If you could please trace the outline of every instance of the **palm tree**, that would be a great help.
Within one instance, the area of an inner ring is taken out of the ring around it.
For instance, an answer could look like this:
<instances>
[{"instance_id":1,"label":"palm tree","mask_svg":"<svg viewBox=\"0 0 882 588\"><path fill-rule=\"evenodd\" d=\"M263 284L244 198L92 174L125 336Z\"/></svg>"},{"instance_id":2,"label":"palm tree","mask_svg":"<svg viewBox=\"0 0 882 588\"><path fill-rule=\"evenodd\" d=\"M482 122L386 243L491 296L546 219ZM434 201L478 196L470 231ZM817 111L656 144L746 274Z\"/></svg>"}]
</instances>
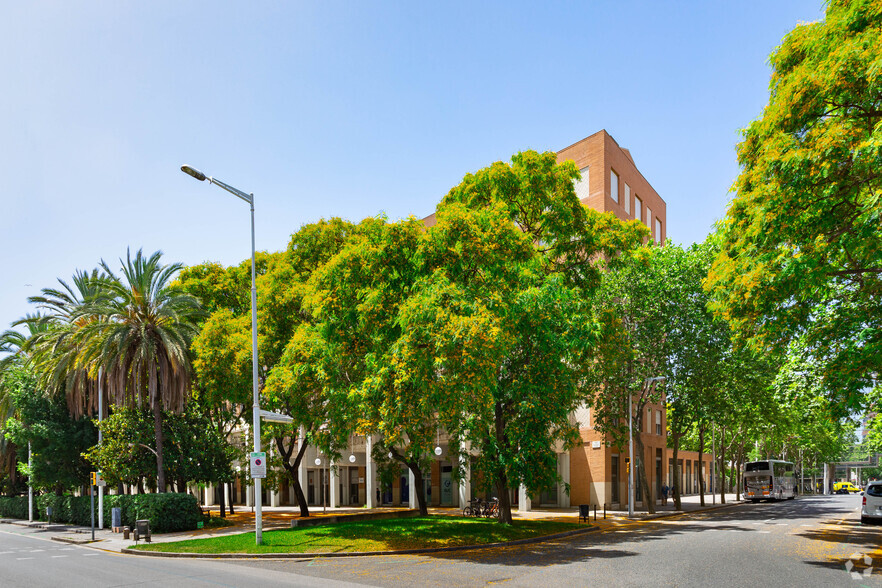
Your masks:
<instances>
[{"instance_id":1,"label":"palm tree","mask_svg":"<svg viewBox=\"0 0 882 588\"><path fill-rule=\"evenodd\" d=\"M148 407L153 411L157 470L157 490L165 492L165 476L163 461L162 411L182 412L189 391L192 371L188 345L198 331L197 324L203 312L198 299L169 287L173 277L183 266L178 263L164 265L160 263L161 251L145 257L139 249L133 259L129 251L125 261L121 260L121 276L117 277L102 259L101 266L107 277L99 282L101 292L78 308L72 315L73 321L82 321L80 344L80 366L86 360L89 374L95 374L95 367L101 367L110 401L118 405Z\"/></svg>"},{"instance_id":2,"label":"palm tree","mask_svg":"<svg viewBox=\"0 0 882 588\"><path fill-rule=\"evenodd\" d=\"M87 306L105 292L110 278L96 269L89 273L79 270L74 273L71 285L59 278L60 288L44 288L41 295L28 298L30 302L35 304L44 312L41 316L23 319L13 324L27 324L29 328L38 327L38 332L28 340L27 346L40 381L47 390L65 393L71 414L75 417L97 414L98 404L98 370L96 353L88 345L89 341L85 338L87 327L99 318L88 314ZM105 391L104 400L108 397Z\"/></svg>"}]
</instances>

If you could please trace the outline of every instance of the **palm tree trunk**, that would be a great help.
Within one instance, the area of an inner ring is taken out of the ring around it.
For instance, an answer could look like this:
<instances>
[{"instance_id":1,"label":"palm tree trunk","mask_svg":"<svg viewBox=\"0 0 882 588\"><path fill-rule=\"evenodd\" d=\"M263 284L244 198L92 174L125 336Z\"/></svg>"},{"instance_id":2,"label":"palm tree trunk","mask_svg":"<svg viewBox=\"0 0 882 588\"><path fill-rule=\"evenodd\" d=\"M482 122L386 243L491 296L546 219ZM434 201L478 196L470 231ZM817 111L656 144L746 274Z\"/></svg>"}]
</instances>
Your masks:
<instances>
[{"instance_id":1,"label":"palm tree trunk","mask_svg":"<svg viewBox=\"0 0 882 588\"><path fill-rule=\"evenodd\" d=\"M164 493L166 490L166 484L163 460L163 440L162 417L161 404L158 399L154 401L153 410L156 447L157 479L157 493Z\"/></svg>"}]
</instances>

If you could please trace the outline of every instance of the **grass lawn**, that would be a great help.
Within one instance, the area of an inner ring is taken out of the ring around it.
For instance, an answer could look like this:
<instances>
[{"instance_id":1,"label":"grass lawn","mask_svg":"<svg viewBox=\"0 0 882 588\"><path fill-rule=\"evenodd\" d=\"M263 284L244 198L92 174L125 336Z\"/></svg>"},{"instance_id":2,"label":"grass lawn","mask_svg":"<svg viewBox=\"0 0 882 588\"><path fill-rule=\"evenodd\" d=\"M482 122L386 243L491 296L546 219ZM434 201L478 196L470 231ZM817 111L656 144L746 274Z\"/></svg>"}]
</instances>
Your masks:
<instances>
[{"instance_id":1,"label":"grass lawn","mask_svg":"<svg viewBox=\"0 0 882 588\"><path fill-rule=\"evenodd\" d=\"M492 520L445 516L423 517L333 524L325 526L268 531L263 533L263 546L256 546L254 532L203 539L139 545L138 550L189 553L312 553L377 551L474 545L508 541L547 535L584 528L584 524L535 520L516 520L512 526L504 526Z\"/></svg>"}]
</instances>

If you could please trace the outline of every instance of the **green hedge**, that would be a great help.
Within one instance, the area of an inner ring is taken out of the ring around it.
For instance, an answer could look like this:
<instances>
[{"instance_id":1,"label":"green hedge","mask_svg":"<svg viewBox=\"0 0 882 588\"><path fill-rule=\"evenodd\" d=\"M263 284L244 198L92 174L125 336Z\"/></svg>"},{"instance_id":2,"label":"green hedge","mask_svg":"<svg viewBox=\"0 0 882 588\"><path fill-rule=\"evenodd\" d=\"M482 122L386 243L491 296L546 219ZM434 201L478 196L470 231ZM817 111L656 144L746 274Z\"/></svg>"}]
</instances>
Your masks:
<instances>
[{"instance_id":1,"label":"green hedge","mask_svg":"<svg viewBox=\"0 0 882 588\"><path fill-rule=\"evenodd\" d=\"M122 525L133 527L136 520L143 519L150 519L151 531L159 533L197 529L197 522L202 521L202 514L194 496L188 494L164 493L163 494L109 495L103 498L105 528L112 524L112 508L121 507ZM89 496L79 496L46 494L35 498L35 519L43 521L47 520L46 507L52 507L51 521L91 527L91 502ZM27 519L27 497L0 497L0 516L19 519ZM96 510L98 505L96 496Z\"/></svg>"},{"instance_id":2,"label":"green hedge","mask_svg":"<svg viewBox=\"0 0 882 588\"><path fill-rule=\"evenodd\" d=\"M0 517L16 519L27 519L28 515L28 501L26 496L19 496L15 497L0 497Z\"/></svg>"}]
</instances>

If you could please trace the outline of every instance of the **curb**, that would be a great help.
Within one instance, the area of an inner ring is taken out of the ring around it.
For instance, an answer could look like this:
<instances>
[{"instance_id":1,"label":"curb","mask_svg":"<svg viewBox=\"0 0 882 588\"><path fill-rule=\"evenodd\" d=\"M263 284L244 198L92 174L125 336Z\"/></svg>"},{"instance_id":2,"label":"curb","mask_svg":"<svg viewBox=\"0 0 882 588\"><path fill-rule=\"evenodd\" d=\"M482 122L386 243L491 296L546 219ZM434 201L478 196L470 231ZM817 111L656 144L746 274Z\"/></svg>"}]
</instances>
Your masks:
<instances>
[{"instance_id":1,"label":"curb","mask_svg":"<svg viewBox=\"0 0 882 588\"><path fill-rule=\"evenodd\" d=\"M93 543L97 543L103 540L99 539L82 539L72 538L66 537L56 536L54 537L50 537L50 540L64 543L80 545L84 545Z\"/></svg>"},{"instance_id":2,"label":"curb","mask_svg":"<svg viewBox=\"0 0 882 588\"><path fill-rule=\"evenodd\" d=\"M694 510L684 511L676 511L668 513L657 513L652 515L648 515L639 519L631 519L636 521L647 520L654 520L658 519L671 518L684 515L699 513L707 511L711 511L734 506L743 505L745 502L737 502L735 503L731 503L712 505L698 508Z\"/></svg>"},{"instance_id":3,"label":"curb","mask_svg":"<svg viewBox=\"0 0 882 588\"><path fill-rule=\"evenodd\" d=\"M234 553L212 554L190 553L174 553L138 550L127 548L122 549L121 553L130 555L179 558L218 559L312 559L332 557L358 557L424 554L473 550L531 544L595 532L601 530L596 525L587 528L533 538L479 545L471 545L448 547L362 552L295 553L260 553L256 554Z\"/></svg>"}]
</instances>

